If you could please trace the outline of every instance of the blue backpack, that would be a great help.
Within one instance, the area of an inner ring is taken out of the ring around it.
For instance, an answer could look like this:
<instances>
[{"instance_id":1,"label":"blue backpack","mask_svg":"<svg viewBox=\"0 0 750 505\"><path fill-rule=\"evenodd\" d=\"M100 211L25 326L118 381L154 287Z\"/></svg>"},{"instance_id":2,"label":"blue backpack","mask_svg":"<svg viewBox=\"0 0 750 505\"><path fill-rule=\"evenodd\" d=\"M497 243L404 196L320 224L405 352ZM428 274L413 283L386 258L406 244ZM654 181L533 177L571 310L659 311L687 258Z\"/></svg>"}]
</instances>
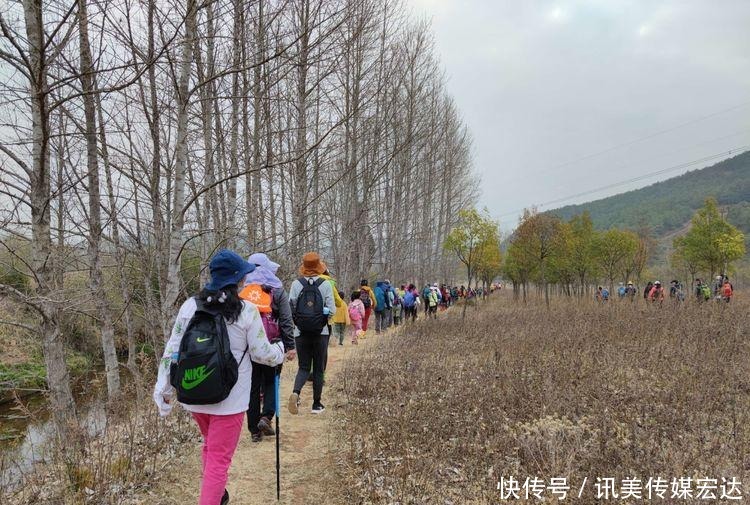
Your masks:
<instances>
[{"instance_id":1,"label":"blue backpack","mask_svg":"<svg viewBox=\"0 0 750 505\"><path fill-rule=\"evenodd\" d=\"M403 298L403 305L408 308L414 307L416 298L413 292L411 291L407 291Z\"/></svg>"}]
</instances>

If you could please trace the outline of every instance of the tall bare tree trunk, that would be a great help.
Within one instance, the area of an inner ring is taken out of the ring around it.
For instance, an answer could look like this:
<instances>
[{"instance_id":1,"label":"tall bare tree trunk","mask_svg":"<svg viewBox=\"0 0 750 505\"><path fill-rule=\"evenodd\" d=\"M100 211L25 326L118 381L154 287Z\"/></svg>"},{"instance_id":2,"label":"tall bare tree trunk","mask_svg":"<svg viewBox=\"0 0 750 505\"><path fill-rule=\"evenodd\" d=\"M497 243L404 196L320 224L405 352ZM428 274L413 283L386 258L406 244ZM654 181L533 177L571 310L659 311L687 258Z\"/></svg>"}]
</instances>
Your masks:
<instances>
[{"instance_id":1,"label":"tall bare tree trunk","mask_svg":"<svg viewBox=\"0 0 750 505\"><path fill-rule=\"evenodd\" d=\"M50 169L49 146L50 134L47 81L47 60L41 0L23 0L23 6L31 75L30 83L30 94L32 125L32 163L30 177L30 196L32 227L32 263L36 283L37 307L42 317L41 330L51 409L58 428L62 434L71 420L75 418L75 405L70 387L69 376L60 327L61 310L54 300L55 294L51 289L53 261L50 228Z\"/></svg>"},{"instance_id":2,"label":"tall bare tree trunk","mask_svg":"<svg viewBox=\"0 0 750 505\"><path fill-rule=\"evenodd\" d=\"M184 227L185 179L188 152L187 141L190 97L189 82L192 68L194 40L196 33L196 27L197 9L196 0L187 0L185 23L185 35L182 43L177 92L177 132L174 174L174 183L171 228L169 240L169 250L168 273L166 284L165 295L162 305L162 325L165 338L170 335L174 312L181 285L181 278L180 274Z\"/></svg>"},{"instance_id":3,"label":"tall bare tree trunk","mask_svg":"<svg viewBox=\"0 0 750 505\"><path fill-rule=\"evenodd\" d=\"M87 0L78 0L80 65L82 70L80 76L83 93L85 124L85 134L87 150L88 194L89 229L88 246L90 269L89 285L96 307L101 329L101 342L104 359L109 400L115 400L120 394L119 367L115 345L114 326L107 293L103 285L101 258L101 239L102 235L100 182L98 157L94 76L95 72L93 65L88 34Z\"/></svg>"}]
</instances>

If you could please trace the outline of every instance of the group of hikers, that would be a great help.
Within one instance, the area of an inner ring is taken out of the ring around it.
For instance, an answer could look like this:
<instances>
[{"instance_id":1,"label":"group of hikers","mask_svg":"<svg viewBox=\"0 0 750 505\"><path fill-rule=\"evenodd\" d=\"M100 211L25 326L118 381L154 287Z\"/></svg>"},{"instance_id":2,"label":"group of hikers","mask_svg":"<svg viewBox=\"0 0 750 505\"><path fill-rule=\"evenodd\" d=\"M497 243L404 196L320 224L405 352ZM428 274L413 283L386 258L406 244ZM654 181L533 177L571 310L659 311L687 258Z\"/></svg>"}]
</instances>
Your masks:
<instances>
[{"instance_id":1,"label":"group of hikers","mask_svg":"<svg viewBox=\"0 0 750 505\"><path fill-rule=\"evenodd\" d=\"M263 253L254 253L246 260L233 251L221 250L213 256L209 264L211 280L197 295L186 300L179 310L161 360L153 396L161 416L169 415L176 401L191 413L203 437L203 473L199 504L204 505L225 505L230 501L226 486L230 464L240 438L245 414L253 442L260 442L264 436L277 435L279 378L283 361L298 360L298 368L287 407L291 414L299 414L302 389L310 379L313 384L312 415L325 412L322 398L329 343L343 345L347 334L355 346L366 334L373 314L376 335L407 321L416 321L421 305L427 317L436 317L440 307L447 308L460 298L480 296L475 290L430 284L420 291L413 283L395 288L388 280L378 281L374 290L364 278L348 298L337 286L327 266L315 251L304 254L297 277L287 291L277 274L280 266ZM276 430L271 424L276 416Z\"/></svg>"},{"instance_id":2,"label":"group of hikers","mask_svg":"<svg viewBox=\"0 0 750 505\"><path fill-rule=\"evenodd\" d=\"M727 275L717 275L713 283L703 282L700 278L696 278L693 291L695 300L700 303L712 300L729 303L734 295L733 287ZM642 292L642 298L648 302L661 304L667 297L674 302L684 302L687 298L683 284L678 280L671 280L668 292L659 280L653 282L649 281ZM636 301L639 291L631 280L626 283L620 282L617 291L618 300ZM609 290L605 287L599 285L594 296L598 302L608 302L611 298Z\"/></svg>"}]
</instances>

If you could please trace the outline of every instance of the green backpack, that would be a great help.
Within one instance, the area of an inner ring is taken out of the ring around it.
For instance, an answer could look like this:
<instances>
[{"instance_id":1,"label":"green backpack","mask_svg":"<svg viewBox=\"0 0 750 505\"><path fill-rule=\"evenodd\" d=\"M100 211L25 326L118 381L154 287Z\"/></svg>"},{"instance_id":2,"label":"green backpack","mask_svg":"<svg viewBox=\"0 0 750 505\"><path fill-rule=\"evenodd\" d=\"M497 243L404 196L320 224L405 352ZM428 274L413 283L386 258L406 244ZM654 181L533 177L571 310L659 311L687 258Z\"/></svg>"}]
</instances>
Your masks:
<instances>
[{"instance_id":1,"label":"green backpack","mask_svg":"<svg viewBox=\"0 0 750 505\"><path fill-rule=\"evenodd\" d=\"M710 300L711 296L711 290L709 286L705 284L703 284L700 289L704 300Z\"/></svg>"}]
</instances>

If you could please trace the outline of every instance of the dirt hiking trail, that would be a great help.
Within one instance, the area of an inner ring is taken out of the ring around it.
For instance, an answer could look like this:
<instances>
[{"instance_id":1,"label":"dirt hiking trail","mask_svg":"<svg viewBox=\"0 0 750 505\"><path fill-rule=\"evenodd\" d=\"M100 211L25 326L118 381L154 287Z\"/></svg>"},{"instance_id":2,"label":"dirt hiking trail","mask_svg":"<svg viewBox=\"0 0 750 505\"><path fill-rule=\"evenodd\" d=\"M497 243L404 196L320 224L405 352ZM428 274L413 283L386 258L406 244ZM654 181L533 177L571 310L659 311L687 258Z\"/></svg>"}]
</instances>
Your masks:
<instances>
[{"instance_id":1,"label":"dirt hiking trail","mask_svg":"<svg viewBox=\"0 0 750 505\"><path fill-rule=\"evenodd\" d=\"M341 403L336 381L343 364L362 355L380 339L389 337L390 331L378 337L371 331L355 346L347 339L343 346L330 344L323 400L326 410L323 414L315 415L310 412L312 404L312 382L307 383L302 391L299 415L294 416L288 412L287 403L298 367L296 362L285 364L282 374L280 399L281 413L281 503L288 504L315 503L342 503L333 491L335 484L334 444L342 429L338 413ZM245 427L232 463L227 488L230 494L230 505L267 505L276 501L275 437L266 437L259 443L252 443L245 419ZM179 460L175 460L161 476L160 480L141 502L162 505L192 505L197 503L201 474L201 443L197 441L192 447L188 445Z\"/></svg>"}]
</instances>

